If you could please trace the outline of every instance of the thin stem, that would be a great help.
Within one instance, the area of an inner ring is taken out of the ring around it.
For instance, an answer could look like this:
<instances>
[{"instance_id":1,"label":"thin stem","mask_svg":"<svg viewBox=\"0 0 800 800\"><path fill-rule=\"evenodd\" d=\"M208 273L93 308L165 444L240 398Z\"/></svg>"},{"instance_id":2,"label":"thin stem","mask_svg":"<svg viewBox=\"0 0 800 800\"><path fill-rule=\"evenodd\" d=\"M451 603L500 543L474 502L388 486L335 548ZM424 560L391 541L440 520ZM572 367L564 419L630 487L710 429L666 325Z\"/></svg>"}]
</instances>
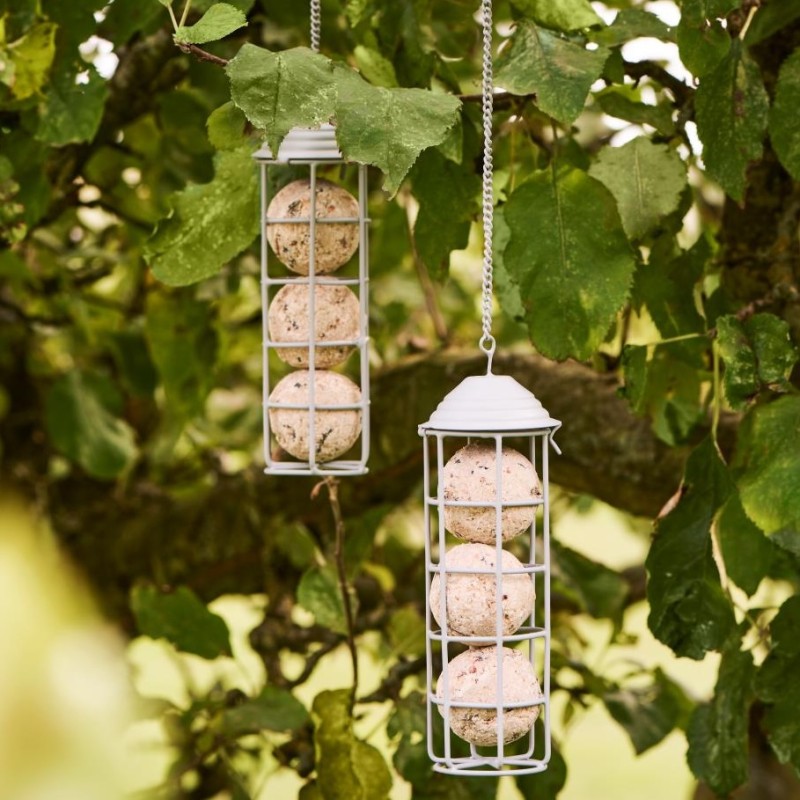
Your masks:
<instances>
[{"instance_id":1,"label":"thin stem","mask_svg":"<svg viewBox=\"0 0 800 800\"><path fill-rule=\"evenodd\" d=\"M351 601L350 588L347 577L344 553L345 526L338 494L339 481L332 476L328 476L313 488L311 495L312 499L316 497L322 486L326 488L334 522L335 536L334 556L337 572L340 592L342 596L347 630L347 642L350 653L352 666L352 683L351 706L354 704L359 680L357 651L355 637L355 616Z\"/></svg>"},{"instance_id":2,"label":"thin stem","mask_svg":"<svg viewBox=\"0 0 800 800\"><path fill-rule=\"evenodd\" d=\"M179 42L175 43L183 53L194 55L198 60L208 62L223 67L227 66L229 60L215 55L205 50L194 44Z\"/></svg>"},{"instance_id":3,"label":"thin stem","mask_svg":"<svg viewBox=\"0 0 800 800\"><path fill-rule=\"evenodd\" d=\"M720 359L718 340L715 339L712 344L713 376L713 395L712 418L712 427L711 432L714 443L717 444L718 440L718 430L721 411L721 392Z\"/></svg>"},{"instance_id":4,"label":"thin stem","mask_svg":"<svg viewBox=\"0 0 800 800\"><path fill-rule=\"evenodd\" d=\"M446 345L450 339L450 333L445 320L438 305L437 294L428 270L418 252L411 222L411 212L410 205L407 201L405 204L407 232L417 275L423 292L426 308L433 324L435 334L440 342Z\"/></svg>"},{"instance_id":5,"label":"thin stem","mask_svg":"<svg viewBox=\"0 0 800 800\"><path fill-rule=\"evenodd\" d=\"M742 28L739 34L739 39L743 41L745 38L751 24L753 18L759 7L759 4L754 4L750 9L748 15Z\"/></svg>"},{"instance_id":6,"label":"thin stem","mask_svg":"<svg viewBox=\"0 0 800 800\"><path fill-rule=\"evenodd\" d=\"M177 32L179 26L173 10L170 4L166 6L168 10L174 30Z\"/></svg>"},{"instance_id":7,"label":"thin stem","mask_svg":"<svg viewBox=\"0 0 800 800\"><path fill-rule=\"evenodd\" d=\"M192 0L186 0L180 21L180 26L183 27L187 19L189 11L191 6Z\"/></svg>"}]
</instances>

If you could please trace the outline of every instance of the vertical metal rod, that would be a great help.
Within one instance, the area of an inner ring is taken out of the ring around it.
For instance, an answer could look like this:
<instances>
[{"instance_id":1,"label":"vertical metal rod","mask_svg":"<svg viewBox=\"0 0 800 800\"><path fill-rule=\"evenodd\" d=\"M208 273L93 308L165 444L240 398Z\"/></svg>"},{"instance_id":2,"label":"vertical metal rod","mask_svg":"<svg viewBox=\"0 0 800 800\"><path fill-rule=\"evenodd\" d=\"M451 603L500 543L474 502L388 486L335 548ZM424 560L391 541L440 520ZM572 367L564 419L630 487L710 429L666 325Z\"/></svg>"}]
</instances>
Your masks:
<instances>
[{"instance_id":1,"label":"vertical metal rod","mask_svg":"<svg viewBox=\"0 0 800 800\"><path fill-rule=\"evenodd\" d=\"M502 476L503 470L502 455L503 439L501 435L494 436L495 444L495 481L496 485L495 498L495 556L496 602L496 634L495 650L497 667L496 680L497 765L500 769L504 755L504 710L503 706L504 678L503 642L504 636L503 621L503 594L502 590L503 576L502 572L503 538L503 505Z\"/></svg>"},{"instance_id":2,"label":"vertical metal rod","mask_svg":"<svg viewBox=\"0 0 800 800\"><path fill-rule=\"evenodd\" d=\"M260 195L260 239L261 259L260 270L262 317L262 379L263 453L266 466L272 466L268 402L270 391L269 366L269 349L266 343L269 339L268 324L268 306L269 302L268 279L269 272L268 263L268 253L266 223L268 199L268 173L266 163L262 162L259 165Z\"/></svg>"},{"instance_id":3,"label":"vertical metal rod","mask_svg":"<svg viewBox=\"0 0 800 800\"><path fill-rule=\"evenodd\" d=\"M433 690L433 658L431 633L432 625L432 619L430 603L431 567L432 566L431 539L430 474L430 444L428 436L424 433L423 438L424 501L425 561L425 592L426 650L426 720L428 757L433 761L437 758L434 747L432 705L431 697Z\"/></svg>"},{"instance_id":4,"label":"vertical metal rod","mask_svg":"<svg viewBox=\"0 0 800 800\"><path fill-rule=\"evenodd\" d=\"M550 705L550 664L551 628L550 605L550 508L549 485L549 442L550 438L549 433L541 437L542 449L542 472L543 508L542 534L543 538L543 559L545 566L543 575L545 599L544 612L544 626L545 632L544 643L543 692L545 701L541 709L544 714L545 747L544 762L549 762L551 754Z\"/></svg>"},{"instance_id":5,"label":"vertical metal rod","mask_svg":"<svg viewBox=\"0 0 800 800\"><path fill-rule=\"evenodd\" d=\"M312 474L316 474L317 468L316 439L316 395L315 332L316 246L316 201L317 167L316 163L310 163L310 180L309 257L308 285L309 289L309 422L309 463Z\"/></svg>"},{"instance_id":6,"label":"vertical metal rod","mask_svg":"<svg viewBox=\"0 0 800 800\"><path fill-rule=\"evenodd\" d=\"M361 455L361 466L365 467L368 460L370 449L370 395L369 352L370 340L368 335L369 325L369 278L368 274L369 254L368 204L367 167L359 164L358 169L359 240L359 304L360 308L359 341L360 373L362 412Z\"/></svg>"},{"instance_id":7,"label":"vertical metal rod","mask_svg":"<svg viewBox=\"0 0 800 800\"><path fill-rule=\"evenodd\" d=\"M449 681L449 628L447 616L446 593L447 580L444 501L443 483L441 479L444 461L443 434L436 433L437 457L436 463L437 471L438 542L439 546L438 555L440 586L440 619L442 662L443 669L441 678L443 691L445 728L444 733L444 756L448 766L453 766L451 748L451 710L450 703L451 697Z\"/></svg>"}]
</instances>

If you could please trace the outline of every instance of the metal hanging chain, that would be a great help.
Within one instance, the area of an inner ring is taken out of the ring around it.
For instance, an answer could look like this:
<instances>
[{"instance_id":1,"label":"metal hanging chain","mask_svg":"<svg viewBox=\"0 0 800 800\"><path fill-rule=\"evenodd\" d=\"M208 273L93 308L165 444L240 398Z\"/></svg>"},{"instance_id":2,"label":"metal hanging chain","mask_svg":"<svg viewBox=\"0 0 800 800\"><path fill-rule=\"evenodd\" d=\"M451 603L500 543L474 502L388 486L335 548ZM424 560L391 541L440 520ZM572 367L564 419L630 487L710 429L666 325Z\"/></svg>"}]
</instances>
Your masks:
<instances>
[{"instance_id":1,"label":"metal hanging chain","mask_svg":"<svg viewBox=\"0 0 800 800\"><path fill-rule=\"evenodd\" d=\"M320 48L321 24L321 15L320 0L310 0L310 33L311 49L315 52L319 52Z\"/></svg>"},{"instance_id":2,"label":"metal hanging chain","mask_svg":"<svg viewBox=\"0 0 800 800\"><path fill-rule=\"evenodd\" d=\"M482 65L482 108L484 147L483 152L483 161L482 214L484 239L482 285L482 336L479 343L480 348L489 355L489 371L491 371L491 362L496 343L491 331L492 321L493 270L493 80L492 40L493 36L492 0L482 0L482 22L483 42Z\"/></svg>"}]
</instances>

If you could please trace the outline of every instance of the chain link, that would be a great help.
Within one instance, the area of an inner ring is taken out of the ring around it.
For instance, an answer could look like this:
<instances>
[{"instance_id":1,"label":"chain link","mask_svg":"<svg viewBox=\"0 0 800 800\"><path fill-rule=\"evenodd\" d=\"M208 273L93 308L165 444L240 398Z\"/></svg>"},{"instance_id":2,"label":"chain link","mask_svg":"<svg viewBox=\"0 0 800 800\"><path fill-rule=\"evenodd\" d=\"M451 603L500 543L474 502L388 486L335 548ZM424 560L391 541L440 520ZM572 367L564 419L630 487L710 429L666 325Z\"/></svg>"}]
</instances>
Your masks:
<instances>
[{"instance_id":1,"label":"chain link","mask_svg":"<svg viewBox=\"0 0 800 800\"><path fill-rule=\"evenodd\" d=\"M321 13L320 0L310 0L310 35L311 49L315 52L319 52L320 48L321 28Z\"/></svg>"},{"instance_id":2,"label":"chain link","mask_svg":"<svg viewBox=\"0 0 800 800\"><path fill-rule=\"evenodd\" d=\"M491 333L492 323L493 269L493 209L494 203L493 188L493 76L492 43L493 35L492 0L482 0L482 23L483 41L482 64L482 108L484 147L483 152L483 161L482 214L484 239L482 285L482 336L479 345L490 357L494 351L495 341Z\"/></svg>"}]
</instances>

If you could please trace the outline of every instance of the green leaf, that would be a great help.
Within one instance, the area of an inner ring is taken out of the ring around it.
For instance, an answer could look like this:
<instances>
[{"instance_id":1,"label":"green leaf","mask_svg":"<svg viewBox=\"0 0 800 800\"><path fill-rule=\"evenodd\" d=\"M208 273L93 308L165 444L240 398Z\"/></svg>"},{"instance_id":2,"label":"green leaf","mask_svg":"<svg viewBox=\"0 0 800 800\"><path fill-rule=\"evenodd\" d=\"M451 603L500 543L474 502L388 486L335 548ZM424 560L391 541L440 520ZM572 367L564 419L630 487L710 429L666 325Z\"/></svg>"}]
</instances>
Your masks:
<instances>
[{"instance_id":1,"label":"green leaf","mask_svg":"<svg viewBox=\"0 0 800 800\"><path fill-rule=\"evenodd\" d=\"M398 82L393 63L376 50L362 45L357 45L353 52L358 69L367 80L374 85L388 88L397 87Z\"/></svg>"},{"instance_id":2,"label":"green leaf","mask_svg":"<svg viewBox=\"0 0 800 800\"><path fill-rule=\"evenodd\" d=\"M504 255L505 268L518 285L528 315L527 320L532 341L543 354L556 359L588 357L600 345L628 294L635 266L634 256L624 232L613 196L603 185L579 169L554 169L537 173L512 194L505 207L505 218L511 233Z\"/></svg>"},{"instance_id":3,"label":"green leaf","mask_svg":"<svg viewBox=\"0 0 800 800\"><path fill-rule=\"evenodd\" d=\"M108 392L114 388L98 376L73 370L53 384L47 395L45 407L45 418L48 433L55 447L68 458L80 464L91 476L102 479L112 479L124 472L134 463L138 453L132 428L123 420L118 417L110 407L117 404Z\"/></svg>"},{"instance_id":4,"label":"green leaf","mask_svg":"<svg viewBox=\"0 0 800 800\"><path fill-rule=\"evenodd\" d=\"M101 121L106 100L109 94L107 82L92 67L88 71L88 82L77 83L75 74L70 71L59 71L49 85L45 101L40 112L39 125L35 137L54 146L62 146L70 143L89 142L94 138Z\"/></svg>"},{"instance_id":5,"label":"green leaf","mask_svg":"<svg viewBox=\"0 0 800 800\"><path fill-rule=\"evenodd\" d=\"M734 466L743 506L748 516L768 535L774 537L776 542L796 553L800 553L800 451L797 444L800 439L800 397L792 395L780 398L774 402L756 407L749 412L740 427Z\"/></svg>"},{"instance_id":6,"label":"green leaf","mask_svg":"<svg viewBox=\"0 0 800 800\"><path fill-rule=\"evenodd\" d=\"M213 111L207 121L208 138L213 147L218 150L234 150L242 146L245 142L245 128L247 121L244 113L230 100Z\"/></svg>"},{"instance_id":7,"label":"green leaf","mask_svg":"<svg viewBox=\"0 0 800 800\"><path fill-rule=\"evenodd\" d=\"M695 709L687 729L688 749L687 760L694 775L705 782L719 797L726 797L738 786L745 782L748 776L749 710L753 692L752 685L755 671L751 654L740 650L741 643L738 636L734 636L723 651L714 695L710 703L701 704Z\"/></svg>"},{"instance_id":8,"label":"green leaf","mask_svg":"<svg viewBox=\"0 0 800 800\"><path fill-rule=\"evenodd\" d=\"M170 295L151 293L147 302L145 329L151 356L161 376L168 408L178 419L190 419L202 412L208 394L212 387L219 345L217 332L213 325L209 305L182 294Z\"/></svg>"},{"instance_id":9,"label":"green leaf","mask_svg":"<svg viewBox=\"0 0 800 800\"><path fill-rule=\"evenodd\" d=\"M568 32L598 25L603 25L603 21L594 10L588 0L512 0L512 4L524 14L544 26Z\"/></svg>"},{"instance_id":10,"label":"green leaf","mask_svg":"<svg viewBox=\"0 0 800 800\"><path fill-rule=\"evenodd\" d=\"M647 595L651 608L648 620L649 627L655 636L679 655L701 660L707 651L721 648L735 626L733 610L720 585L719 576L712 552L711 526L717 512L733 491L733 483L712 441L706 438L690 455L686 465L682 496L673 510L659 521L646 565L649 577Z\"/></svg>"},{"instance_id":11,"label":"green leaf","mask_svg":"<svg viewBox=\"0 0 800 800\"><path fill-rule=\"evenodd\" d=\"M595 99L605 114L640 125L650 125L663 135L672 136L676 130L672 117L672 107L668 105L650 105L632 100L620 91L612 87L596 95Z\"/></svg>"},{"instance_id":12,"label":"green leaf","mask_svg":"<svg viewBox=\"0 0 800 800\"><path fill-rule=\"evenodd\" d=\"M497 61L496 82L513 94L526 95L535 93L537 106L545 113L566 125L570 125L582 111L591 86L601 73L609 52L601 47L592 51L528 22L522 21L511 38L511 44L503 50Z\"/></svg>"},{"instance_id":13,"label":"green leaf","mask_svg":"<svg viewBox=\"0 0 800 800\"><path fill-rule=\"evenodd\" d=\"M446 276L451 251L466 248L468 244L471 219L478 209L478 198L481 181L471 168L467 169L445 157L435 149L429 149L420 156L411 173L412 191L420 204L414 228L414 238L418 254L435 278Z\"/></svg>"},{"instance_id":14,"label":"green leaf","mask_svg":"<svg viewBox=\"0 0 800 800\"><path fill-rule=\"evenodd\" d=\"M297 48L275 53L251 44L245 44L226 67L231 89L231 98L256 128L265 130L267 141L273 153L277 153L281 141L293 127L317 127L332 120L337 91L332 62L327 58L306 48Z\"/></svg>"},{"instance_id":15,"label":"green leaf","mask_svg":"<svg viewBox=\"0 0 800 800\"><path fill-rule=\"evenodd\" d=\"M340 91L336 106L337 140L345 156L354 161L377 166L386 174L383 187L390 195L394 194L423 150L441 144L458 120L461 104L457 97L418 89L374 87L340 69Z\"/></svg>"},{"instance_id":16,"label":"green leaf","mask_svg":"<svg viewBox=\"0 0 800 800\"><path fill-rule=\"evenodd\" d=\"M749 595L754 595L763 578L768 575L776 556L775 547L759 528L749 518L745 512L738 494L733 494L726 503L717 521L717 536L728 576L743 590Z\"/></svg>"},{"instance_id":17,"label":"green leaf","mask_svg":"<svg viewBox=\"0 0 800 800\"><path fill-rule=\"evenodd\" d=\"M608 618L620 623L629 589L628 585L618 572L575 551L554 541L551 544L554 562L554 576L561 586L561 591L576 602L583 609L595 618Z\"/></svg>"},{"instance_id":18,"label":"green leaf","mask_svg":"<svg viewBox=\"0 0 800 800\"><path fill-rule=\"evenodd\" d=\"M800 180L800 127L797 123L797 110L800 105L800 49L798 49L782 63L775 91L775 100L770 114L769 131L772 144L782 164L796 180Z\"/></svg>"},{"instance_id":19,"label":"green leaf","mask_svg":"<svg viewBox=\"0 0 800 800\"><path fill-rule=\"evenodd\" d=\"M695 365L686 361L680 343L655 346L625 346L622 361L625 378L624 393L636 414L650 417L654 433L663 441L672 446L685 441L698 423L706 419L702 404L702 375Z\"/></svg>"},{"instance_id":20,"label":"green leaf","mask_svg":"<svg viewBox=\"0 0 800 800\"><path fill-rule=\"evenodd\" d=\"M713 71L703 76L695 96L696 118L699 136L704 145L703 158L709 176L716 180L734 200L743 200L746 183L746 170L750 162L760 159L770 102L758 67L736 39L732 44L730 52Z\"/></svg>"},{"instance_id":21,"label":"green leaf","mask_svg":"<svg viewBox=\"0 0 800 800\"><path fill-rule=\"evenodd\" d=\"M519 322L524 322L525 314L519 287L507 270L504 259L504 255L511 233L505 219L504 206L498 206L494 212L494 230L493 234L494 266L494 291L502 310L513 319Z\"/></svg>"},{"instance_id":22,"label":"green leaf","mask_svg":"<svg viewBox=\"0 0 800 800\"><path fill-rule=\"evenodd\" d=\"M757 11L747 32L745 39L746 46L751 47L769 37L781 29L787 27L800 16L800 5L792 3L776 3L772 2L762 5Z\"/></svg>"},{"instance_id":23,"label":"green leaf","mask_svg":"<svg viewBox=\"0 0 800 800\"><path fill-rule=\"evenodd\" d=\"M313 614L317 623L338 633L347 633L347 626L344 605L339 586L337 574L333 567L328 566L324 567L312 566L302 575L297 591L297 599L299 604Z\"/></svg>"},{"instance_id":24,"label":"green leaf","mask_svg":"<svg viewBox=\"0 0 800 800\"><path fill-rule=\"evenodd\" d=\"M755 689L760 700L767 704L767 710L762 723L775 754L782 763L790 763L796 771L800 771L800 716L796 713L800 704L800 686L796 678L800 672L800 637L796 634L800 627L800 596L795 595L784 602L778 614L770 623L771 648L756 677Z\"/></svg>"},{"instance_id":25,"label":"green leaf","mask_svg":"<svg viewBox=\"0 0 800 800\"><path fill-rule=\"evenodd\" d=\"M369 800L388 797L392 784L392 777L384 758L377 749L357 739L353 733L349 690L323 691L314 699L313 708L316 725L315 737L318 784L323 800Z\"/></svg>"},{"instance_id":26,"label":"green leaf","mask_svg":"<svg viewBox=\"0 0 800 800\"><path fill-rule=\"evenodd\" d=\"M591 34L592 40L600 44L610 47L615 47L637 38L655 38L667 41L674 41L674 31L655 15L642 9L636 8L626 8L619 12L611 25Z\"/></svg>"},{"instance_id":27,"label":"green leaf","mask_svg":"<svg viewBox=\"0 0 800 800\"><path fill-rule=\"evenodd\" d=\"M419 613L411 606L403 606L391 614L387 628L388 636L394 652L400 654L419 655L425 652L425 623Z\"/></svg>"},{"instance_id":28,"label":"green leaf","mask_svg":"<svg viewBox=\"0 0 800 800\"><path fill-rule=\"evenodd\" d=\"M741 323L733 314L717 318L718 341L721 355L725 363L724 383L726 398L734 409L741 410L759 393L763 386L779 391L788 387L788 378L797 359L797 351L791 342L788 323L774 315L760 312Z\"/></svg>"},{"instance_id":29,"label":"green leaf","mask_svg":"<svg viewBox=\"0 0 800 800\"><path fill-rule=\"evenodd\" d=\"M550 759L546 771L527 775L519 775L515 777L515 782L523 797L538 800L556 800L565 786L567 778L567 766L556 741L552 738ZM544 738L537 733L534 757L543 757L543 748L541 744Z\"/></svg>"},{"instance_id":30,"label":"green leaf","mask_svg":"<svg viewBox=\"0 0 800 800\"><path fill-rule=\"evenodd\" d=\"M725 17L729 12L740 6L742 0L684 0L681 4L682 20L693 25L700 25L707 20L711 20Z\"/></svg>"},{"instance_id":31,"label":"green leaf","mask_svg":"<svg viewBox=\"0 0 800 800\"><path fill-rule=\"evenodd\" d=\"M688 70L696 77L701 77L716 68L729 52L731 47L731 38L728 32L719 21L708 23L704 22L699 26L690 25L682 21L678 27L677 38L681 59Z\"/></svg>"},{"instance_id":32,"label":"green leaf","mask_svg":"<svg viewBox=\"0 0 800 800\"><path fill-rule=\"evenodd\" d=\"M173 211L171 216L161 221L147 245L146 254L155 277L169 285L178 286L194 283L216 274L224 264L250 245L258 233L258 193L256 172L248 150L232 150L219 153L215 158L215 177L210 183L189 186L173 197Z\"/></svg>"},{"instance_id":33,"label":"green leaf","mask_svg":"<svg viewBox=\"0 0 800 800\"><path fill-rule=\"evenodd\" d=\"M267 685L257 697L247 700L239 705L225 710L222 719L223 731L225 735L235 737L259 732L263 730L288 731L302 727L309 719L309 714L301 702L289 692L284 689Z\"/></svg>"},{"instance_id":34,"label":"green leaf","mask_svg":"<svg viewBox=\"0 0 800 800\"><path fill-rule=\"evenodd\" d=\"M705 322L696 307L694 293L704 274L704 268L711 256L709 244L705 238L701 238L686 252L674 247L674 238L669 236L658 239L651 249L648 262L637 269L634 282L633 297L636 307L646 306L661 335L666 339L693 333L705 333Z\"/></svg>"},{"instance_id":35,"label":"green leaf","mask_svg":"<svg viewBox=\"0 0 800 800\"><path fill-rule=\"evenodd\" d=\"M35 25L22 37L9 45L5 54L13 68L3 74L8 76L0 79L8 85L16 99L22 100L37 94L45 84L55 55L55 38L57 27L54 23L44 22Z\"/></svg>"},{"instance_id":36,"label":"green leaf","mask_svg":"<svg viewBox=\"0 0 800 800\"><path fill-rule=\"evenodd\" d=\"M603 695L603 701L612 718L626 730L638 755L660 743L670 732L681 725L687 714L689 702L682 690L659 669L657 669L652 683L648 686L632 688L620 688Z\"/></svg>"},{"instance_id":37,"label":"green leaf","mask_svg":"<svg viewBox=\"0 0 800 800\"><path fill-rule=\"evenodd\" d=\"M199 44L220 40L242 27L247 26L247 20L244 13L232 5L225 3L216 3L209 8L196 24L186 27L182 26L178 28L174 36L176 42Z\"/></svg>"},{"instance_id":38,"label":"green leaf","mask_svg":"<svg viewBox=\"0 0 800 800\"><path fill-rule=\"evenodd\" d=\"M131 595L131 606L140 633L155 639L164 638L179 650L209 659L231 654L229 631L225 621L207 608L191 589L182 585L169 593L160 592L154 586L140 585L133 588Z\"/></svg>"},{"instance_id":39,"label":"green leaf","mask_svg":"<svg viewBox=\"0 0 800 800\"><path fill-rule=\"evenodd\" d=\"M589 171L590 175L604 184L615 197L625 231L631 239L641 239L660 223L662 218L677 209L683 191L687 185L686 166L676 152L664 144L654 144L649 138L641 136L634 139L619 147L604 147Z\"/></svg>"}]
</instances>

